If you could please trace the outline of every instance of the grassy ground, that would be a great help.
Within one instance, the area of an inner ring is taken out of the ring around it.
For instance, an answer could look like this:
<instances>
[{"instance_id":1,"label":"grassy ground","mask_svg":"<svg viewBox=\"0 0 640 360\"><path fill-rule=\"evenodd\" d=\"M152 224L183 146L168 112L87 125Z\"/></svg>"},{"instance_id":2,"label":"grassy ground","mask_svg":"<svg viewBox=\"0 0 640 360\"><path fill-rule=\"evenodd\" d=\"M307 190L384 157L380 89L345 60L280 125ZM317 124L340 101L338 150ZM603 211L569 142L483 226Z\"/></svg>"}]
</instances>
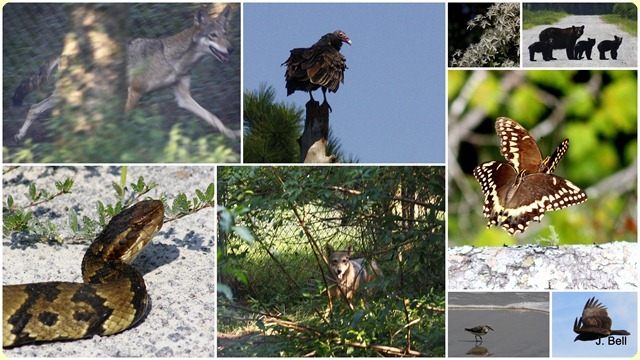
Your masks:
<instances>
[{"instance_id":1,"label":"grassy ground","mask_svg":"<svg viewBox=\"0 0 640 360\"><path fill-rule=\"evenodd\" d=\"M287 346L287 338L279 335L274 328L275 324L271 321L265 321L258 319L247 321L248 318L255 318L256 313L251 317L251 304L245 303L237 309L225 307L223 311L219 311L217 338L217 353L219 357L278 357L282 356L280 351ZM308 323L314 315L308 313L310 309L295 305L287 309L286 320L296 323ZM245 308L249 311L243 311L239 308Z\"/></svg>"},{"instance_id":2,"label":"grassy ground","mask_svg":"<svg viewBox=\"0 0 640 360\"><path fill-rule=\"evenodd\" d=\"M571 15L565 12L537 11L524 10L523 15L523 30L527 30L536 26L553 24L564 17ZM607 14L601 16L604 21L608 23L617 25L627 32L637 37L637 19L628 19L615 14Z\"/></svg>"},{"instance_id":3,"label":"grassy ground","mask_svg":"<svg viewBox=\"0 0 640 360\"><path fill-rule=\"evenodd\" d=\"M523 30L527 30L534 27L541 25L547 25L552 24L565 17L570 15L565 12L538 11L523 10Z\"/></svg>"},{"instance_id":4,"label":"grassy ground","mask_svg":"<svg viewBox=\"0 0 640 360\"><path fill-rule=\"evenodd\" d=\"M612 14L602 15L603 20L608 23L617 25L625 31L637 37L637 19L632 19L624 18L618 15Z\"/></svg>"},{"instance_id":5,"label":"grassy ground","mask_svg":"<svg viewBox=\"0 0 640 360\"><path fill-rule=\"evenodd\" d=\"M427 303L437 302L439 308L444 309L444 295L432 296L418 300L406 300L406 310L396 307L398 301L388 297L361 299L354 302L355 311L351 311L341 299L334 302L334 312L332 317L325 311L327 304L326 299L311 299L302 303L268 309L262 304L248 309L249 304L237 307L233 304L218 308L217 353L219 357L286 357L320 356L327 357L340 356L373 357L384 353L376 345L387 346L402 351L408 337L411 338L410 350L419 352L424 356L444 356L444 311L430 311ZM406 325L405 316L413 320L410 325ZM266 316L267 311L273 316ZM284 312L279 314L276 309ZM367 348L371 345L375 348Z\"/></svg>"},{"instance_id":6,"label":"grassy ground","mask_svg":"<svg viewBox=\"0 0 640 360\"><path fill-rule=\"evenodd\" d=\"M227 266L241 268L247 276L247 282L242 284L232 277L225 275L222 282L232 286L234 301L230 302L225 298L219 298L217 316L218 356L226 357L335 356L376 356L376 350L363 348L357 344L372 344L395 346L406 339L406 331L394 334L398 329L402 329L410 319L418 322L406 327L411 329L412 349L429 356L442 356L444 352L444 313L431 310L435 308L444 309L444 292L439 290L419 288L412 272L403 273L406 289L398 288L399 278L397 264L379 258L379 265L386 276L368 284L374 290L353 303L355 310L350 310L342 300L335 300L333 317L327 316L328 301L323 292L324 285L311 252L297 237L288 238L287 234L298 234L285 225L285 230L264 238L276 237L278 241L271 243L265 240L260 245L228 244L227 255L220 263L223 268ZM343 234L334 234L332 244L339 248L346 246L339 239Z\"/></svg>"}]
</instances>

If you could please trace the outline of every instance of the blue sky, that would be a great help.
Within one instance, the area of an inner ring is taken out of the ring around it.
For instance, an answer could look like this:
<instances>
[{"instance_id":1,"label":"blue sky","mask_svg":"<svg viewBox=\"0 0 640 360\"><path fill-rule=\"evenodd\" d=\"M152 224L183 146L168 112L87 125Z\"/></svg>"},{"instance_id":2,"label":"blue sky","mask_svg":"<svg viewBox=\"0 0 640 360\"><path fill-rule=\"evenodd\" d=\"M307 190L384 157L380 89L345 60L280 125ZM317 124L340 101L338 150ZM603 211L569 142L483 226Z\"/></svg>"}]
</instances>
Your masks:
<instances>
[{"instance_id":1,"label":"blue sky","mask_svg":"<svg viewBox=\"0 0 640 360\"><path fill-rule=\"evenodd\" d=\"M638 329L637 322L637 293L623 292L554 292L552 296L552 356L589 357L624 357L629 358L636 354L637 350ZM576 335L573 331L573 326L575 318L580 316L586 302L594 295L608 310L609 316L612 320L612 330L626 330L632 334L627 337L627 345L596 345L594 341L573 341Z\"/></svg>"},{"instance_id":2,"label":"blue sky","mask_svg":"<svg viewBox=\"0 0 640 360\"><path fill-rule=\"evenodd\" d=\"M273 86L277 91L276 102L285 101L304 107L310 96L303 92L296 92L287 98L284 77L285 68L280 66L288 57L292 48L310 46L326 33L339 29L344 31L353 43L352 47L344 43L341 52L347 59L345 82L336 93L327 93L328 100L333 109L330 119L331 134L339 139L345 155L357 157L361 163L444 163L445 153L445 17L443 4L307 3L299 4L281 3L267 4L245 3L243 15L243 61L244 90L256 91L261 83ZM314 95L316 100L323 100L319 89Z\"/></svg>"}]
</instances>

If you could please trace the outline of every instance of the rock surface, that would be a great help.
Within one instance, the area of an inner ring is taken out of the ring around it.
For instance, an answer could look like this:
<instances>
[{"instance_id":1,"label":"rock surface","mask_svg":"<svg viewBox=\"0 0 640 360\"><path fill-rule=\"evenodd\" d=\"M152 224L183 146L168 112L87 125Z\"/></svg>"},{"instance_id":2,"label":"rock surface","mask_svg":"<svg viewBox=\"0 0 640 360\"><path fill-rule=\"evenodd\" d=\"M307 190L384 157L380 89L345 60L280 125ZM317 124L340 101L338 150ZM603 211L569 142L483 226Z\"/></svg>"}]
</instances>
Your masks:
<instances>
[{"instance_id":1,"label":"rock surface","mask_svg":"<svg viewBox=\"0 0 640 360\"><path fill-rule=\"evenodd\" d=\"M540 246L535 245L475 248L470 245L448 249L448 290L585 290L637 290L638 243L617 242L600 245Z\"/></svg>"}]
</instances>

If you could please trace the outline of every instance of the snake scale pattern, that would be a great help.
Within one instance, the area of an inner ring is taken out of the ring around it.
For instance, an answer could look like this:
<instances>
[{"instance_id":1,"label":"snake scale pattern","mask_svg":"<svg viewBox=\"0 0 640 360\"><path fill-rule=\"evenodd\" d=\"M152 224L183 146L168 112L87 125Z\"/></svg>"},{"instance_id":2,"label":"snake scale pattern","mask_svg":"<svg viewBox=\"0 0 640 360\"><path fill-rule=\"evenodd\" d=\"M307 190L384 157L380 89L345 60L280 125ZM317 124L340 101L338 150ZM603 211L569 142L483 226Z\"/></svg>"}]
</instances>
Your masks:
<instances>
[{"instance_id":1,"label":"snake scale pattern","mask_svg":"<svg viewBox=\"0 0 640 360\"><path fill-rule=\"evenodd\" d=\"M60 282L50 282L3 286L3 348L48 341L81 339L98 335L111 335L125 330L138 323L146 311L148 302L146 289L142 274L130 264L162 226L164 217L164 210L162 202L157 200L145 200L137 203L114 216L85 253L82 263L82 272L84 283Z\"/></svg>"}]
</instances>

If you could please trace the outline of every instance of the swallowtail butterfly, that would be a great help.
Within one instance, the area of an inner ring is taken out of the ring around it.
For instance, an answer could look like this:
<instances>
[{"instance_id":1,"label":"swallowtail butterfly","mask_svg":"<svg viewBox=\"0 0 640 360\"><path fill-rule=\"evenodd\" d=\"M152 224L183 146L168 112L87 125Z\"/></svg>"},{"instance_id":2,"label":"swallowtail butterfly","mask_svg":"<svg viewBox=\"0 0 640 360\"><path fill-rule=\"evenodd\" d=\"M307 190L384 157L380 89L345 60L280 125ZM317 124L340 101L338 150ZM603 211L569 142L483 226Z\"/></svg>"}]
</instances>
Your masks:
<instances>
[{"instance_id":1,"label":"swallowtail butterfly","mask_svg":"<svg viewBox=\"0 0 640 360\"><path fill-rule=\"evenodd\" d=\"M543 159L537 144L525 128L510 118L501 117L496 120L495 128L501 142L500 152L508 162L489 161L474 168L473 174L481 185L485 198L483 214L489 221L487 227L500 226L513 235L519 232L524 232L532 220L540 222L546 211L557 210L587 201L587 195L578 187L566 179L552 174L560 160L567 151L569 140L565 139L556 149L552 155Z\"/></svg>"}]
</instances>

